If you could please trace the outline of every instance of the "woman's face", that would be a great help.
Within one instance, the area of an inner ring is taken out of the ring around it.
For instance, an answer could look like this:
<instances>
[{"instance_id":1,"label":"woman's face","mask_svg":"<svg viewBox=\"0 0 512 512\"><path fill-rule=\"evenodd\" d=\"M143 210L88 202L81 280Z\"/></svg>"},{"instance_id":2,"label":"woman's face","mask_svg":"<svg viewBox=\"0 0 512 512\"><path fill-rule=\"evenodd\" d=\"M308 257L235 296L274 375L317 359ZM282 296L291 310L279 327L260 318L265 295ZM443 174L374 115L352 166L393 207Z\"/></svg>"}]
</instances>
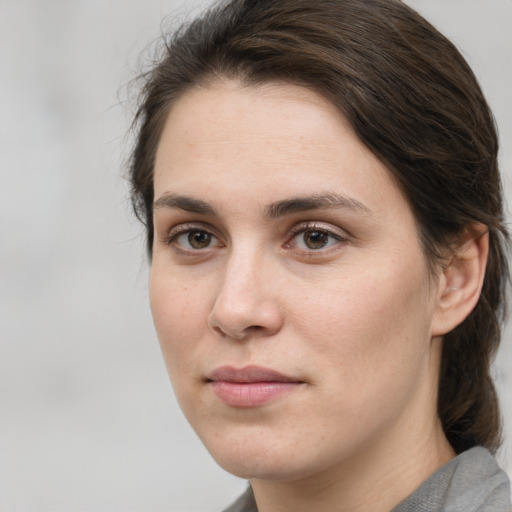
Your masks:
<instances>
[{"instance_id":1,"label":"woman's face","mask_svg":"<svg viewBox=\"0 0 512 512\"><path fill-rule=\"evenodd\" d=\"M186 417L219 464L232 473L248 478L294 479L314 475L383 451L414 444L434 423L440 340L435 337L437 283L430 277L419 242L416 223L408 203L382 163L361 143L338 110L313 92L297 86L281 84L245 87L231 82L188 91L171 110L158 147L155 169L155 237L150 279L151 306L158 336L175 392Z\"/></svg>"}]
</instances>

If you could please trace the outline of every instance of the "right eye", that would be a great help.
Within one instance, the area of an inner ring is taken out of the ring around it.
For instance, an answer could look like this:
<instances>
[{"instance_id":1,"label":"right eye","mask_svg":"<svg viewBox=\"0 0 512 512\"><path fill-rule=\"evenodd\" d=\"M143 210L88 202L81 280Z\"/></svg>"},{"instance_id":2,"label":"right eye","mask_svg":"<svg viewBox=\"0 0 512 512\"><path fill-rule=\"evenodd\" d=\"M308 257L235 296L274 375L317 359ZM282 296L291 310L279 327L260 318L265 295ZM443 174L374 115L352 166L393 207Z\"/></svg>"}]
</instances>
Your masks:
<instances>
[{"instance_id":1,"label":"right eye","mask_svg":"<svg viewBox=\"0 0 512 512\"><path fill-rule=\"evenodd\" d=\"M212 234L206 231L197 229L185 231L174 236L174 242L182 248L189 250L198 250L205 249L213 245L219 244L217 238Z\"/></svg>"},{"instance_id":2,"label":"right eye","mask_svg":"<svg viewBox=\"0 0 512 512\"><path fill-rule=\"evenodd\" d=\"M164 241L166 245L173 247L178 251L182 253L195 253L222 246L222 244L218 238L208 230L201 227L202 226L179 225L172 229Z\"/></svg>"}]
</instances>

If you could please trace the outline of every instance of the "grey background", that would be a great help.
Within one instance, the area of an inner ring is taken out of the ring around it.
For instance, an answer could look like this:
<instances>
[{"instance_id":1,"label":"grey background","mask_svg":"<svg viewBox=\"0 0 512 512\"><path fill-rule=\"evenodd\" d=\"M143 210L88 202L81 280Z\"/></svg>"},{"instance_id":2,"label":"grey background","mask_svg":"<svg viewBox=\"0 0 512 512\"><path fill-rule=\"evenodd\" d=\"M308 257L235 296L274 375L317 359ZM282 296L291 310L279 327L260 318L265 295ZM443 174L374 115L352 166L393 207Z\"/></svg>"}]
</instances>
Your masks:
<instances>
[{"instance_id":1,"label":"grey background","mask_svg":"<svg viewBox=\"0 0 512 512\"><path fill-rule=\"evenodd\" d=\"M147 302L147 269L139 225L133 220L127 200L127 187L122 175L130 141L127 131L132 111L125 101L127 85L141 67L139 56L144 47L158 36L162 19L169 14L181 16L208 2L180 2L169 0L0 0L0 509L4 511L218 511L244 488L245 483L219 470L189 428L176 405L154 334ZM502 140L501 161L508 198L512 196L512 0L408 0L459 46L477 73L496 116ZM506 423L506 441L499 461L512 474L512 353L510 329L495 367Z\"/></svg>"}]
</instances>

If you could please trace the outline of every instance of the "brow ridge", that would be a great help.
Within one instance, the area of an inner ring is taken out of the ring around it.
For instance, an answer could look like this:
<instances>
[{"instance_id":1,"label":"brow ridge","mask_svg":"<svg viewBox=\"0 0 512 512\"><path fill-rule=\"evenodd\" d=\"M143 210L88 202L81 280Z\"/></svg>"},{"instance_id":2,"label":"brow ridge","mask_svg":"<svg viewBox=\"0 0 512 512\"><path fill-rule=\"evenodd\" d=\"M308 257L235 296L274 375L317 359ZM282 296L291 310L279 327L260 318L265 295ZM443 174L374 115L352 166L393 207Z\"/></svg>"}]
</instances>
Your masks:
<instances>
[{"instance_id":1,"label":"brow ridge","mask_svg":"<svg viewBox=\"0 0 512 512\"><path fill-rule=\"evenodd\" d=\"M175 194L171 193L172 194L165 194L158 198L153 204L153 209L172 208L180 209L185 211L202 215L210 215L214 216L217 215L217 210L210 202L184 195Z\"/></svg>"},{"instance_id":2,"label":"brow ridge","mask_svg":"<svg viewBox=\"0 0 512 512\"><path fill-rule=\"evenodd\" d=\"M361 202L355 199L334 193L327 193L325 194L296 197L278 201L272 203L266 207L266 215L271 218L275 218L310 210L331 209L342 208L340 209L350 210L370 216L372 215L371 210Z\"/></svg>"},{"instance_id":3,"label":"brow ridge","mask_svg":"<svg viewBox=\"0 0 512 512\"><path fill-rule=\"evenodd\" d=\"M265 215L273 219L305 211L318 210L343 209L371 216L374 215L368 207L356 199L334 193L328 193L306 196L299 196L273 202L265 207ZM202 215L218 216L218 212L215 206L211 203L207 201L189 196L171 193L163 195L154 202L153 209L172 208L180 209L185 211Z\"/></svg>"}]
</instances>

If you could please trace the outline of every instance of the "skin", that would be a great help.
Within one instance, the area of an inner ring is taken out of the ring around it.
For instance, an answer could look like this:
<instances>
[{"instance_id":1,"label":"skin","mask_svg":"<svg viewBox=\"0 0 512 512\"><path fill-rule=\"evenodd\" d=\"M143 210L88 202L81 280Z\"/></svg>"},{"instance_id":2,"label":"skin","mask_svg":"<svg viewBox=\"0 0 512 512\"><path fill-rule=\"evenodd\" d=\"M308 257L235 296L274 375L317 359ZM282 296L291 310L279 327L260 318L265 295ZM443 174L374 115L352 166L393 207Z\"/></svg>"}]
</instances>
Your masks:
<instances>
[{"instance_id":1,"label":"skin","mask_svg":"<svg viewBox=\"0 0 512 512\"><path fill-rule=\"evenodd\" d=\"M454 454L444 435L436 413L437 383L443 334L462 320L472 306L464 290L467 283L475 284L471 297L478 296L486 245L472 246L474 266L447 266L444 272L431 276L419 242L417 225L409 204L383 164L360 141L340 112L311 90L288 84L249 86L227 81L191 89L173 105L162 133L155 164L155 239L150 277L150 298L154 321L171 380L185 416L218 463L229 472L250 479L260 511L390 510ZM298 382L291 391L257 407L232 407L218 398L206 376L225 364L239 369L248 365L263 366L292 377Z\"/></svg>"}]
</instances>

